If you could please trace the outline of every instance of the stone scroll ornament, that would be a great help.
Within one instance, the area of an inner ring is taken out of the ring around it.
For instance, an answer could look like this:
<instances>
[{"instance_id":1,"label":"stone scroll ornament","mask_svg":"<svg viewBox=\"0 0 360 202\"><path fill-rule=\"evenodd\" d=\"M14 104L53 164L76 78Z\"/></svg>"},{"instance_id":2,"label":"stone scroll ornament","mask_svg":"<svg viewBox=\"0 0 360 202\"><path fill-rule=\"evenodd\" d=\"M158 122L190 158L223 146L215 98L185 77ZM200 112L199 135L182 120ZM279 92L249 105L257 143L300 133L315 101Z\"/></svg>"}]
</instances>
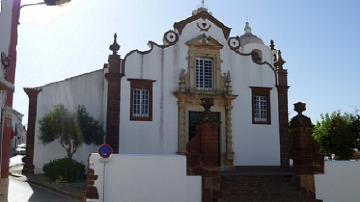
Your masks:
<instances>
[{"instance_id":1,"label":"stone scroll ornament","mask_svg":"<svg viewBox=\"0 0 360 202\"><path fill-rule=\"evenodd\" d=\"M206 32L211 28L211 24L210 24L206 22L201 22L203 23L197 23L197 27L201 30L199 31L206 31Z\"/></svg>"},{"instance_id":2,"label":"stone scroll ornament","mask_svg":"<svg viewBox=\"0 0 360 202\"><path fill-rule=\"evenodd\" d=\"M238 37L231 37L228 41L228 46L229 44L230 48L234 50L239 49L240 45L240 41Z\"/></svg>"},{"instance_id":3,"label":"stone scroll ornament","mask_svg":"<svg viewBox=\"0 0 360 202\"><path fill-rule=\"evenodd\" d=\"M173 45L171 44L175 44L178 41L179 37L177 33L175 31L169 30L169 31L165 33L163 39L164 37L165 42L168 42L166 43Z\"/></svg>"}]
</instances>

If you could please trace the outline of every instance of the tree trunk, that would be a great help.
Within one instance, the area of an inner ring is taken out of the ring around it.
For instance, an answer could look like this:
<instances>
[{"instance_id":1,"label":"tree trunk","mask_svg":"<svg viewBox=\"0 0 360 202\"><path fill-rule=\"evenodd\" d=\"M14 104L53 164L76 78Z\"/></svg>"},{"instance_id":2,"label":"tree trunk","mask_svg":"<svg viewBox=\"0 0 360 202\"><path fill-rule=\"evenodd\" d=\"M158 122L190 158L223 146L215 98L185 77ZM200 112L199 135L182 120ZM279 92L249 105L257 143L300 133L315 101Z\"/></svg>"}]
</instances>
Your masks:
<instances>
[{"instance_id":1,"label":"tree trunk","mask_svg":"<svg viewBox=\"0 0 360 202\"><path fill-rule=\"evenodd\" d=\"M67 155L69 159L72 159L73 155L73 152L71 151L71 147L67 148L66 149Z\"/></svg>"}]
</instances>

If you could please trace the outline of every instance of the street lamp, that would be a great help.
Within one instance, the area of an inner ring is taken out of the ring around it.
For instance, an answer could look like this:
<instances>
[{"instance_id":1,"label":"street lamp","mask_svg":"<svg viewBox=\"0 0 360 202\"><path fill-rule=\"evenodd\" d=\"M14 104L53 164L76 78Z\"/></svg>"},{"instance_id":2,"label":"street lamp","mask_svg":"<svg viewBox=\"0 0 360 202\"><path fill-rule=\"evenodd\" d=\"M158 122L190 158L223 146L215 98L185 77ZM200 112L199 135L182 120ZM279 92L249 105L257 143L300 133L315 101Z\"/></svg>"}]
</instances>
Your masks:
<instances>
[{"instance_id":1,"label":"street lamp","mask_svg":"<svg viewBox=\"0 0 360 202\"><path fill-rule=\"evenodd\" d=\"M44 0L42 1L37 3L33 3L21 5L20 9L24 7L38 5L56 6L64 4L69 2L72 0Z\"/></svg>"}]
</instances>

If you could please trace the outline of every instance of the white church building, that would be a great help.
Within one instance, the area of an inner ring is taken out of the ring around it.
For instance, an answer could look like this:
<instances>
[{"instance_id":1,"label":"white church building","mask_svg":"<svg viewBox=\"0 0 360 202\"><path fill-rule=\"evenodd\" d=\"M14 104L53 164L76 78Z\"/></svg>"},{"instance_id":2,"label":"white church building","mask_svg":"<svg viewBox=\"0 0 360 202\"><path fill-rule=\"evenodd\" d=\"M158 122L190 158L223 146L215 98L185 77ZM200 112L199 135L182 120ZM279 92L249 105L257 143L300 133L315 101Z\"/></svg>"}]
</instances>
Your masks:
<instances>
[{"instance_id":1,"label":"white church building","mask_svg":"<svg viewBox=\"0 0 360 202\"><path fill-rule=\"evenodd\" d=\"M133 154L186 154L188 142L196 135L196 126L203 111L199 100L205 97L214 98L214 105L211 109L212 116L221 122L218 133L218 157L220 167L225 169L235 166L274 166L289 167L287 134L288 118L287 71L283 67L284 62L281 57L281 52L276 50L272 40L269 46L253 33L249 23L245 22L244 33L231 33L231 29L217 19L205 7L199 7L190 17L175 23L172 29L164 33L162 45L149 40L150 49L146 51L132 50L124 56L116 54L120 48L115 34L108 61L102 69L38 87L24 89L29 97L29 116L27 142L27 155L25 161L25 169L34 169L35 173L41 173L43 165L51 160L64 157L66 153L59 143L42 144L39 138L40 131L39 120L56 106L60 104L73 111L79 105L84 105L90 114L102 123L106 132L105 142L111 145L116 153ZM75 153L74 158L86 164L89 153L98 151L96 145L84 145Z\"/></svg>"}]
</instances>

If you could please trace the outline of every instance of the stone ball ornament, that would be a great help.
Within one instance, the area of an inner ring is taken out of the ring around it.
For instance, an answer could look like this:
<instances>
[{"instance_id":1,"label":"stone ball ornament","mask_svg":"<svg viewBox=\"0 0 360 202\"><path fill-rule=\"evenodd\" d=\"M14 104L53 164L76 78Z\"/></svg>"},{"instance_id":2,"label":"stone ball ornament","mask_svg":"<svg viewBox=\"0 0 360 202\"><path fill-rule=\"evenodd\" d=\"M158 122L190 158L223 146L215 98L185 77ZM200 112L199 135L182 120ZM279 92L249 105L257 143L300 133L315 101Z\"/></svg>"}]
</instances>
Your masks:
<instances>
[{"instance_id":1,"label":"stone ball ornament","mask_svg":"<svg viewBox=\"0 0 360 202\"><path fill-rule=\"evenodd\" d=\"M171 30L167 32L164 35L164 40L169 44L174 44L178 41L179 37L177 33L174 31Z\"/></svg>"},{"instance_id":2,"label":"stone ball ornament","mask_svg":"<svg viewBox=\"0 0 360 202\"><path fill-rule=\"evenodd\" d=\"M236 37L231 37L228 41L228 43L230 47L230 48L234 49L238 49L240 46L240 42L238 38Z\"/></svg>"}]
</instances>

